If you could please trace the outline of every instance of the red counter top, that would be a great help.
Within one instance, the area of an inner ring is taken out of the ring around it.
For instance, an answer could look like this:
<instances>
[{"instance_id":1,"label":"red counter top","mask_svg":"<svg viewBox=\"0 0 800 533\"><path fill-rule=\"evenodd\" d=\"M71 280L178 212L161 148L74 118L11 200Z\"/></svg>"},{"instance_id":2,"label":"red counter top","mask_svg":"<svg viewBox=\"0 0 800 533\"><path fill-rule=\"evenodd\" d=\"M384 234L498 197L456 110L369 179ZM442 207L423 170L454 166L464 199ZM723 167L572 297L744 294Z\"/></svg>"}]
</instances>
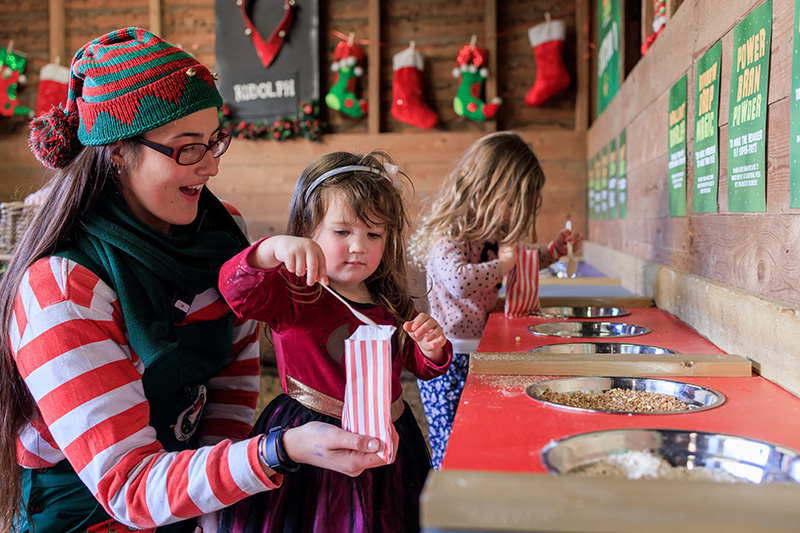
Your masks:
<instances>
[{"instance_id":1,"label":"red counter top","mask_svg":"<svg viewBox=\"0 0 800 533\"><path fill-rule=\"evenodd\" d=\"M592 431L631 428L679 429L733 434L800 449L800 400L773 383L756 375L746 378L716 377L675 379L714 389L727 396L725 403L719 407L698 412L657 415L578 412L535 400L524 393L527 386L556 376L473 375L469 374L457 412L443 463L443 469L484 470L506 472L547 472L541 460L541 449L550 442L571 435ZM545 344L594 340L656 345L683 353L725 353L690 327L668 314L655 308L631 309L632 314L613 321L644 325L652 329L651 333L635 337L596 339L536 336L526 330L527 326L543 320L530 317L508 319L500 312L491 315L479 347L479 352L521 352Z\"/></svg>"},{"instance_id":2,"label":"red counter top","mask_svg":"<svg viewBox=\"0 0 800 533\"><path fill-rule=\"evenodd\" d=\"M659 309L651 308L629 308L631 314L627 316L605 319L603 321L642 325L652 329L650 333L638 336L589 339L585 338L571 338L535 335L528 331L526 327L543 322L555 322L560 320L545 319L530 317L507 318L502 312L494 312L490 316L480 342L478 352L523 352L539 346L551 344L597 341L610 342L620 342L651 345L671 349L680 353L702 353L706 354L725 353L690 327L673 316ZM591 319L591 321L599 321L602 319Z\"/></svg>"},{"instance_id":3,"label":"red counter top","mask_svg":"<svg viewBox=\"0 0 800 533\"><path fill-rule=\"evenodd\" d=\"M531 376L469 375L457 412L443 463L443 469L485 470L511 472L547 472L541 460L541 449L550 442L567 436L591 431L632 428L679 429L733 434L800 449L800 400L766 379L756 376L749 378L680 378L680 380L717 390L726 396L726 402L719 407L694 413L670 414L665 415L586 413L566 409L532 399L525 392L526 386L553 377Z\"/></svg>"}]
</instances>

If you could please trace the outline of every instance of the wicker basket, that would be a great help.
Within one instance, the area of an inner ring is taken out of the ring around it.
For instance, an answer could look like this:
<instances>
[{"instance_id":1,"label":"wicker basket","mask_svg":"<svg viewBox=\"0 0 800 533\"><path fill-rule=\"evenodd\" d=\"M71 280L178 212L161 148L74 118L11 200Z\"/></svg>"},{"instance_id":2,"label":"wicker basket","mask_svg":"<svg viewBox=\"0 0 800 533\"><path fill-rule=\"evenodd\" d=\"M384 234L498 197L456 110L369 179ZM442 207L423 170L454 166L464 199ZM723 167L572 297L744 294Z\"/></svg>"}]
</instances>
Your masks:
<instances>
[{"instance_id":1,"label":"wicker basket","mask_svg":"<svg viewBox=\"0 0 800 533\"><path fill-rule=\"evenodd\" d=\"M11 254L24 232L29 222L36 210L38 206L31 204L26 204L20 201L0 203L0 253L7 254Z\"/></svg>"}]
</instances>

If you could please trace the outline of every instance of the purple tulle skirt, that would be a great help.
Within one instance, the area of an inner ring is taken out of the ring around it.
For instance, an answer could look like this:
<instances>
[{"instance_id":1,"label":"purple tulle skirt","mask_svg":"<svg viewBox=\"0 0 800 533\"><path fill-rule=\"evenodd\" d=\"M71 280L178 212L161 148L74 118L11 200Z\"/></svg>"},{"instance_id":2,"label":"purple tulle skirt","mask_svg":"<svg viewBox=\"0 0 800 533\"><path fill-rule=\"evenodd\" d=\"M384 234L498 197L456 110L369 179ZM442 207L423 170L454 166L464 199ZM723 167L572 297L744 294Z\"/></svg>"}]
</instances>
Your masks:
<instances>
[{"instance_id":1,"label":"purple tulle skirt","mask_svg":"<svg viewBox=\"0 0 800 533\"><path fill-rule=\"evenodd\" d=\"M296 473L285 475L281 487L245 499L224 510L221 515L219 532L234 533L323 532L327 533L396 532L415 532L420 530L419 517L419 498L431 464L427 445L410 408L406 403L403 415L394 423L400 439L394 463L364 471L360 476L354 478L335 472L303 464ZM283 393L273 400L261 414L250 436L264 434L274 426L295 427L310 421L322 421L341 427L340 420L309 409Z\"/></svg>"}]
</instances>

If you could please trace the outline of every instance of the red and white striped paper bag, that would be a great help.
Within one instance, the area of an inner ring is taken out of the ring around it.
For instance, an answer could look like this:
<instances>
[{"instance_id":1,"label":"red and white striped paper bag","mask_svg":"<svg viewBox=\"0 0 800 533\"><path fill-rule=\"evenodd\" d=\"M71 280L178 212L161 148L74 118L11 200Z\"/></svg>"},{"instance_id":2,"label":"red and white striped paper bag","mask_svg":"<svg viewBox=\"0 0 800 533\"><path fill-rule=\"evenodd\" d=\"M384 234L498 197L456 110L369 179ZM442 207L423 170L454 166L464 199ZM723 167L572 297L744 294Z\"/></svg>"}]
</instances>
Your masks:
<instances>
[{"instance_id":1,"label":"red and white striped paper bag","mask_svg":"<svg viewBox=\"0 0 800 533\"><path fill-rule=\"evenodd\" d=\"M391 339L396 328L392 326L360 326L345 342L345 360L346 386L342 419L342 428L355 433L377 438L380 442L378 454L388 465L394 461L396 436L391 413L391 378L392 372Z\"/></svg>"},{"instance_id":2,"label":"red and white striped paper bag","mask_svg":"<svg viewBox=\"0 0 800 533\"><path fill-rule=\"evenodd\" d=\"M538 294L539 288L539 277L538 250L528 248L520 244L518 248L518 255L517 264L509 273L507 279L505 306L505 314L509 317L527 316L539 312L541 308Z\"/></svg>"}]
</instances>

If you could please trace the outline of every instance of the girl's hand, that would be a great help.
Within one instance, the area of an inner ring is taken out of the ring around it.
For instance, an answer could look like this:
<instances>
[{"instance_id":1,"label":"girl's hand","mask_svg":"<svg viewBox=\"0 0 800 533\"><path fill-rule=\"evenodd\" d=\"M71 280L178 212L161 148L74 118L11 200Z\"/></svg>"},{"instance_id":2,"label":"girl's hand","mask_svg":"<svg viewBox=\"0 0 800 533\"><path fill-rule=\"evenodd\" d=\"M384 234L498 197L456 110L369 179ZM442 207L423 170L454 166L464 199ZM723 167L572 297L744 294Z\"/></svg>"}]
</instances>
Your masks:
<instances>
[{"instance_id":1,"label":"girl's hand","mask_svg":"<svg viewBox=\"0 0 800 533\"><path fill-rule=\"evenodd\" d=\"M517 263L518 257L518 246L516 242L511 244L504 244L499 246L498 253L498 257L503 275L504 275L511 271Z\"/></svg>"},{"instance_id":2,"label":"girl's hand","mask_svg":"<svg viewBox=\"0 0 800 533\"><path fill-rule=\"evenodd\" d=\"M411 321L404 323L403 328L417 344L424 355L435 364L439 365L443 364L445 359L443 348L448 339L444 336L443 330L436 320L424 313L420 313Z\"/></svg>"},{"instance_id":3,"label":"girl's hand","mask_svg":"<svg viewBox=\"0 0 800 533\"><path fill-rule=\"evenodd\" d=\"M249 264L255 268L268 269L274 268L282 264L290 272L300 277L305 276L307 285L312 287L317 281L328 285L328 280L324 253L317 243L310 239L283 235L269 238L260 243L248 258Z\"/></svg>"},{"instance_id":4,"label":"girl's hand","mask_svg":"<svg viewBox=\"0 0 800 533\"><path fill-rule=\"evenodd\" d=\"M298 427L287 429L283 435L283 442L286 452L292 460L341 473L353 477L360 475L366 469L387 464L377 454L379 443L377 439L349 432L330 424L316 421L312 421Z\"/></svg>"},{"instance_id":5,"label":"girl's hand","mask_svg":"<svg viewBox=\"0 0 800 533\"><path fill-rule=\"evenodd\" d=\"M559 256L566 256L568 252L567 247L567 242L572 243L574 255L578 253L580 248L580 243L584 240L584 236L577 232L573 232L567 229L561 229L558 233L554 241L555 243L555 248Z\"/></svg>"}]
</instances>

